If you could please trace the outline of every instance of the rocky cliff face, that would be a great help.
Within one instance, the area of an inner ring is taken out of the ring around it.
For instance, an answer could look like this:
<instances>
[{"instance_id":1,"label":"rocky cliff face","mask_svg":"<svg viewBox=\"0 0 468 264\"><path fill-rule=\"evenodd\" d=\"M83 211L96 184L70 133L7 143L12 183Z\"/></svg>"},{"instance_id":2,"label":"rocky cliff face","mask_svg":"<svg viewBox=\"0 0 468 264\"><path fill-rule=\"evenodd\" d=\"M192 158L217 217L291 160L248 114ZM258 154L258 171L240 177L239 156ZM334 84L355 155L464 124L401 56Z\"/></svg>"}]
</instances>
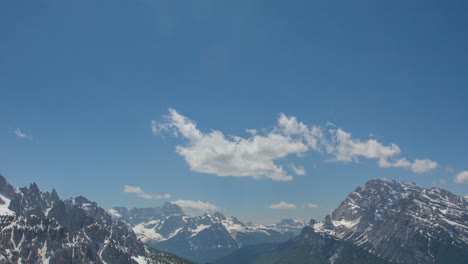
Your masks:
<instances>
[{"instance_id":1,"label":"rocky cliff face","mask_svg":"<svg viewBox=\"0 0 468 264\"><path fill-rule=\"evenodd\" d=\"M392 262L401 263L468 263L468 200L464 197L460 197L445 190L436 188L426 189L409 182L398 182L387 180L371 180L348 195L338 208L322 223L314 224L315 229L319 232L324 232L354 244Z\"/></svg>"},{"instance_id":2,"label":"rocky cliff face","mask_svg":"<svg viewBox=\"0 0 468 264\"><path fill-rule=\"evenodd\" d=\"M0 175L0 263L151 263L180 264L189 262L169 254L152 249L146 246L138 239L133 231L123 221L113 221L106 211L82 196L62 201L54 189L51 193L40 191L36 184L17 189L14 188Z\"/></svg>"}]
</instances>

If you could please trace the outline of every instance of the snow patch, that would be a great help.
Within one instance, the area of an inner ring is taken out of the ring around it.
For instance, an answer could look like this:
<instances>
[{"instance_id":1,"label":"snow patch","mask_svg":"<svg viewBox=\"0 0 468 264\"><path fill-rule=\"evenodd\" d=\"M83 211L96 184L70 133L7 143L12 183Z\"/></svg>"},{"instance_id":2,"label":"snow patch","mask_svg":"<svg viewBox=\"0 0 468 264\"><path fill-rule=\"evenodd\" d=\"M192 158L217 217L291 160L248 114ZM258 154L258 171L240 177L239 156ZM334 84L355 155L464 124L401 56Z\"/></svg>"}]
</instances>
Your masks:
<instances>
[{"instance_id":1,"label":"snow patch","mask_svg":"<svg viewBox=\"0 0 468 264\"><path fill-rule=\"evenodd\" d=\"M192 234L191 237L193 237L197 235L197 234L210 226L211 225L200 225L195 228L196 229L191 230Z\"/></svg>"},{"instance_id":2,"label":"snow patch","mask_svg":"<svg viewBox=\"0 0 468 264\"><path fill-rule=\"evenodd\" d=\"M112 208L113 209L109 209L108 212L112 217L116 218L120 218L123 216L119 213L118 212L118 211Z\"/></svg>"},{"instance_id":3,"label":"snow patch","mask_svg":"<svg viewBox=\"0 0 468 264\"><path fill-rule=\"evenodd\" d=\"M146 264L148 263L145 258L144 256L132 256L132 259L138 263L139 264Z\"/></svg>"},{"instance_id":4,"label":"snow patch","mask_svg":"<svg viewBox=\"0 0 468 264\"><path fill-rule=\"evenodd\" d=\"M162 236L162 235L158 233L153 229L147 228L144 222L133 227L133 230L142 241L146 243L147 241L159 242L167 239Z\"/></svg>"},{"instance_id":5,"label":"snow patch","mask_svg":"<svg viewBox=\"0 0 468 264\"><path fill-rule=\"evenodd\" d=\"M10 204L11 200L0 194L0 215L15 215L15 213L11 210L8 208ZM2 201L4 202L1 202Z\"/></svg>"}]
</instances>

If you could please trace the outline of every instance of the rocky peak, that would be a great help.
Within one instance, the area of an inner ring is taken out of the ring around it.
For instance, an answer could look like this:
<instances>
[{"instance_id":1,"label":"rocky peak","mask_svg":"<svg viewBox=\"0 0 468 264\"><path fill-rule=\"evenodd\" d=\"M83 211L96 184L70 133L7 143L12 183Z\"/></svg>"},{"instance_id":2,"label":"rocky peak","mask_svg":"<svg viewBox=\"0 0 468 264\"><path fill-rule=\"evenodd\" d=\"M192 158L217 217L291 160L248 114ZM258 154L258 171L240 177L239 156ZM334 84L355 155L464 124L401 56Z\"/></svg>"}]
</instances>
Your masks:
<instances>
[{"instance_id":1,"label":"rocky peak","mask_svg":"<svg viewBox=\"0 0 468 264\"><path fill-rule=\"evenodd\" d=\"M333 230L335 226L334 225L331 219L330 215L326 215L326 218L325 216L323 227L324 229Z\"/></svg>"},{"instance_id":2,"label":"rocky peak","mask_svg":"<svg viewBox=\"0 0 468 264\"><path fill-rule=\"evenodd\" d=\"M314 227L314 225L318 223L315 219L310 219L308 226L310 227Z\"/></svg>"},{"instance_id":3,"label":"rocky peak","mask_svg":"<svg viewBox=\"0 0 468 264\"><path fill-rule=\"evenodd\" d=\"M457 248L468 248L468 204L466 200L445 190L436 188L425 189L412 182L398 182L390 180L371 180L348 195L338 208L333 211L330 219L325 221L332 224L327 227L325 222L322 228L329 229L331 233L338 237L369 248L373 248L378 254L382 254L384 258L406 263L423 263L435 260L435 252L431 252L433 246L441 255L444 250L457 250Z\"/></svg>"},{"instance_id":4,"label":"rocky peak","mask_svg":"<svg viewBox=\"0 0 468 264\"><path fill-rule=\"evenodd\" d=\"M228 219L221 213L219 212L214 212L212 216L214 216L212 217L218 221L218 222L221 221ZM233 220L237 222L239 222L239 220L237 218L233 217Z\"/></svg>"},{"instance_id":5,"label":"rocky peak","mask_svg":"<svg viewBox=\"0 0 468 264\"><path fill-rule=\"evenodd\" d=\"M183 215L184 213L180 206L177 205L169 202L165 202L162 207L162 210L165 215Z\"/></svg>"},{"instance_id":6,"label":"rocky peak","mask_svg":"<svg viewBox=\"0 0 468 264\"><path fill-rule=\"evenodd\" d=\"M58 194L54 188L51 193L51 199L53 202L57 202L60 201L60 198Z\"/></svg>"},{"instance_id":7,"label":"rocky peak","mask_svg":"<svg viewBox=\"0 0 468 264\"><path fill-rule=\"evenodd\" d=\"M8 198L12 198L15 194L15 190L7 181L1 174L0 176L0 193Z\"/></svg>"}]
</instances>

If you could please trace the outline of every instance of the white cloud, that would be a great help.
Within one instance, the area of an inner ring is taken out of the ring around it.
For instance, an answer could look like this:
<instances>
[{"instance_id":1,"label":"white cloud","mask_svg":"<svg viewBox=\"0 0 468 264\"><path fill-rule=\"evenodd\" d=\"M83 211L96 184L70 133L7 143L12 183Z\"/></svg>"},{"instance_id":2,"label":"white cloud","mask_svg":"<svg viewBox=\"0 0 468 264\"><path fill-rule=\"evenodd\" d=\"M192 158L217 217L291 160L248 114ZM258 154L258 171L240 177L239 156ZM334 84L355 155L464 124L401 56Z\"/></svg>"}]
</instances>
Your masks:
<instances>
[{"instance_id":1,"label":"white cloud","mask_svg":"<svg viewBox=\"0 0 468 264\"><path fill-rule=\"evenodd\" d=\"M203 214L207 212L211 212L220 211L220 208L208 202L204 202L199 200L196 201L192 200L178 200L170 202L181 207L185 213L192 215L198 215Z\"/></svg>"},{"instance_id":2,"label":"white cloud","mask_svg":"<svg viewBox=\"0 0 468 264\"><path fill-rule=\"evenodd\" d=\"M15 135L19 137L20 138L32 139L32 137L23 132L18 128L17 127L14 131Z\"/></svg>"},{"instance_id":3,"label":"white cloud","mask_svg":"<svg viewBox=\"0 0 468 264\"><path fill-rule=\"evenodd\" d=\"M296 205L282 201L278 202L280 203L269 205L268 208L274 209L281 210L296 209Z\"/></svg>"},{"instance_id":4,"label":"white cloud","mask_svg":"<svg viewBox=\"0 0 468 264\"><path fill-rule=\"evenodd\" d=\"M308 208L314 209L319 207L318 206L318 205L314 203L309 203L305 206Z\"/></svg>"},{"instance_id":5,"label":"white cloud","mask_svg":"<svg viewBox=\"0 0 468 264\"><path fill-rule=\"evenodd\" d=\"M136 195L141 198L146 199L168 199L172 196L171 195L166 193L167 194L159 195L153 194L149 194L145 192L140 188L142 187L136 186L124 185L124 190L122 190L126 193L132 193Z\"/></svg>"},{"instance_id":6,"label":"white cloud","mask_svg":"<svg viewBox=\"0 0 468 264\"><path fill-rule=\"evenodd\" d=\"M459 184L468 184L468 171L463 171L459 173L458 173L455 178L455 182Z\"/></svg>"},{"instance_id":7,"label":"white cloud","mask_svg":"<svg viewBox=\"0 0 468 264\"><path fill-rule=\"evenodd\" d=\"M158 128L158 123L154 120L152 120L151 123L152 132L155 136L156 135L160 132L159 126Z\"/></svg>"},{"instance_id":8,"label":"white cloud","mask_svg":"<svg viewBox=\"0 0 468 264\"><path fill-rule=\"evenodd\" d=\"M257 130L255 129L246 129L246 132L252 135L256 135L257 134Z\"/></svg>"},{"instance_id":9,"label":"white cloud","mask_svg":"<svg viewBox=\"0 0 468 264\"><path fill-rule=\"evenodd\" d=\"M309 149L306 145L298 139L294 139L288 136L279 133L271 132L265 135L260 135L254 134L247 138L237 137L226 138L221 131L214 130L208 133L202 133L196 126L195 122L177 113L174 109L170 109L169 121L168 125L189 142L184 146L180 145L176 147L177 153L185 158L191 170L197 172L213 174L219 176L230 176L264 178L268 178L278 181L288 181L294 178L286 172L281 165L276 164L275 160L285 157L291 154L299 154L304 153Z\"/></svg>"},{"instance_id":10,"label":"white cloud","mask_svg":"<svg viewBox=\"0 0 468 264\"><path fill-rule=\"evenodd\" d=\"M406 159L405 158L401 158L393 162L389 161L385 159L380 159L378 163L379 166L383 168L395 167L398 168L406 168L411 167L412 163Z\"/></svg>"},{"instance_id":11,"label":"white cloud","mask_svg":"<svg viewBox=\"0 0 468 264\"><path fill-rule=\"evenodd\" d=\"M397 158L400 156L401 152L400 148L396 144L384 145L374 139L370 139L365 141L353 138L351 134L340 129L330 131L335 143L331 148L331 154L335 156L335 161L340 161L347 162L351 161L358 162L360 157L371 159L378 159L378 167L385 168L393 167L398 168L409 168L415 173L424 173L438 168L438 163L428 159L416 159L415 161L411 162L404 158Z\"/></svg>"},{"instance_id":12,"label":"white cloud","mask_svg":"<svg viewBox=\"0 0 468 264\"><path fill-rule=\"evenodd\" d=\"M177 153L183 157L192 171L220 176L267 178L277 181L289 181L294 178L283 167L280 160L292 154L302 158L306 152L313 150L325 156L331 156L335 162L358 162L361 158L377 160L378 166L382 168L407 168L416 173L423 173L437 168L438 164L434 161L426 159L412 162L401 156L401 148L395 144L384 144L372 138L365 140L358 139L342 129L325 129L319 126L308 126L301 122L295 117L280 113L277 120L277 124L269 131L261 133L254 129L247 129L248 137L233 136L227 137L220 130L212 130L206 133L199 130L194 121L180 114L175 109L169 109L169 114L163 122L152 121L152 130L153 134L169 133L181 137L186 140L186 144L178 145L176 149ZM304 175L306 172L304 167L297 167L293 165L286 166L297 175Z\"/></svg>"},{"instance_id":13,"label":"white cloud","mask_svg":"<svg viewBox=\"0 0 468 264\"><path fill-rule=\"evenodd\" d=\"M290 163L289 168L297 175L302 176L306 174L306 171L304 167L303 166L297 167L295 165L291 164Z\"/></svg>"},{"instance_id":14,"label":"white cloud","mask_svg":"<svg viewBox=\"0 0 468 264\"><path fill-rule=\"evenodd\" d=\"M327 141L325 137L321 128L317 126L307 127L304 123L297 121L297 118L293 116L289 117L282 113L280 113L279 117L277 122L281 133L289 137L295 137L306 143L308 147L317 151L321 151L321 147L327 144Z\"/></svg>"},{"instance_id":15,"label":"white cloud","mask_svg":"<svg viewBox=\"0 0 468 264\"><path fill-rule=\"evenodd\" d=\"M438 163L434 161L427 159L422 160L416 159L411 165L411 170L416 173L422 173L430 171L435 169L438 167Z\"/></svg>"},{"instance_id":16,"label":"white cloud","mask_svg":"<svg viewBox=\"0 0 468 264\"><path fill-rule=\"evenodd\" d=\"M387 146L383 145L375 139L370 139L366 141L362 141L358 139L352 138L351 132L350 134L341 129L331 130L332 137L334 140L335 144L332 149L332 153L337 161L358 161L358 157L362 157L370 159L376 159L386 161L388 158L396 156L400 154L400 149L397 145L393 144Z\"/></svg>"}]
</instances>

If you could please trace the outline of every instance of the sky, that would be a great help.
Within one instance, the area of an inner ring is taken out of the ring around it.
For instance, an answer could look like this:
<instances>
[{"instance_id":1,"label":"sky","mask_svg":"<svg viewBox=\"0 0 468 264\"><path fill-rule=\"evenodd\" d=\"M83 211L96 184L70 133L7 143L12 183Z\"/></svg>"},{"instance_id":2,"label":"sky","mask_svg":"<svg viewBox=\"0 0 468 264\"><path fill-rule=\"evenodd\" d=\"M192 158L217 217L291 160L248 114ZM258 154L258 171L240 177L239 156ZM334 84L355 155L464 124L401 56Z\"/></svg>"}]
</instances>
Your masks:
<instances>
[{"instance_id":1,"label":"sky","mask_svg":"<svg viewBox=\"0 0 468 264\"><path fill-rule=\"evenodd\" d=\"M440 187L459 195L468 194L468 21L466 1L222 1L89 0L75 1L20 1L0 2L0 174L16 187L36 182L43 191L55 188L62 198L83 195L103 206L154 207L170 200L191 214L217 210L245 221L269 224L284 218L321 219L338 206L347 194L370 179L381 178L414 182L424 187Z\"/></svg>"}]
</instances>

